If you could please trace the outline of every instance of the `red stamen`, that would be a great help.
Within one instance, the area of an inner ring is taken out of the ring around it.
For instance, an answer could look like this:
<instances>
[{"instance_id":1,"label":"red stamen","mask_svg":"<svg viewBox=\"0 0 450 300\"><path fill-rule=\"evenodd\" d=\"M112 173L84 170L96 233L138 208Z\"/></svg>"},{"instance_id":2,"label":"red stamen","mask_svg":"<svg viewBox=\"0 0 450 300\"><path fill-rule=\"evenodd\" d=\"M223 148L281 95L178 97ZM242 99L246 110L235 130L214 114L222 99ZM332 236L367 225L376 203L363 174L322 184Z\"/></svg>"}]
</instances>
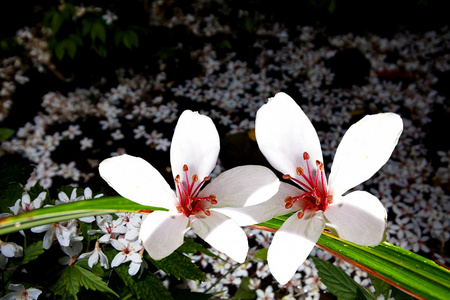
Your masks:
<instances>
[{"instance_id":1,"label":"red stamen","mask_svg":"<svg viewBox=\"0 0 450 300\"><path fill-rule=\"evenodd\" d=\"M189 169L187 165L183 165L183 171L185 174L186 181L184 184L180 179L180 175L177 175L174 180L176 186L179 203L177 207L178 212L183 214L188 217L193 214L201 212L208 216L212 214L209 211L203 208L204 200L212 204L217 204L216 196L211 194L207 197L196 197L200 189L206 181L210 180L209 176L204 178L199 184L198 179L198 175L194 174L190 177L188 173Z\"/></svg>"}]
</instances>

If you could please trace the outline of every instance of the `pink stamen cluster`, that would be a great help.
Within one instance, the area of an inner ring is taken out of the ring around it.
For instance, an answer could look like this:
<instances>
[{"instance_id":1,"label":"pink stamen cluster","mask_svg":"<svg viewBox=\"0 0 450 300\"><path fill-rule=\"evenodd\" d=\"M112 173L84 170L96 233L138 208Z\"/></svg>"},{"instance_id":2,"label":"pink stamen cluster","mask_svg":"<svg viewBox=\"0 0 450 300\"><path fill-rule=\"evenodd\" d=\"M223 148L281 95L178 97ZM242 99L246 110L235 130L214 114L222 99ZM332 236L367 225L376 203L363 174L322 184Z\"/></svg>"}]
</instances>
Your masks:
<instances>
[{"instance_id":1,"label":"pink stamen cluster","mask_svg":"<svg viewBox=\"0 0 450 300\"><path fill-rule=\"evenodd\" d=\"M177 189L179 201L179 205L177 206L178 212L183 214L187 217L194 214L201 212L208 216L211 214L210 211L206 210L202 207L205 200L206 201L212 204L217 204L216 196L212 194L207 197L197 197L199 191L205 182L209 181L211 177L205 177L202 182L198 182L198 175L196 174L192 175L189 179L188 170L188 166L184 164L183 169L184 174L185 172L185 179L186 183L185 185L181 182L180 175L175 176L175 184Z\"/></svg>"},{"instance_id":2,"label":"pink stamen cluster","mask_svg":"<svg viewBox=\"0 0 450 300\"><path fill-rule=\"evenodd\" d=\"M287 209L292 208L297 201L302 200L306 202L306 206L296 214L299 219L303 217L306 210L310 209L315 211L320 210L324 211L327 209L328 205L332 203L333 196L327 192L327 188L325 184L324 166L322 162L316 161L317 170L315 178L313 177L309 163L310 155L306 152L303 153L303 158L306 162L307 168L307 174L303 169L299 167L296 170L297 175L305 179L306 183L299 180L287 174L282 176L284 179L291 180L300 185L300 187L306 192L299 196L289 196L285 198L285 208Z\"/></svg>"}]
</instances>

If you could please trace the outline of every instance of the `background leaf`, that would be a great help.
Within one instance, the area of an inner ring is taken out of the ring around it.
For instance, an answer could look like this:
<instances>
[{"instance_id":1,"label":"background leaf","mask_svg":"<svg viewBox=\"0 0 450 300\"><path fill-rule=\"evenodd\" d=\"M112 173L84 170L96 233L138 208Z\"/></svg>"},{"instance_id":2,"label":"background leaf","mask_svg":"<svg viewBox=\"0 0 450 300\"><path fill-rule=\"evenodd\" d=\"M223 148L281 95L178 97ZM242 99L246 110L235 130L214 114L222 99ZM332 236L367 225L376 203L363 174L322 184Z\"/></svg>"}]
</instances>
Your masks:
<instances>
[{"instance_id":1,"label":"background leaf","mask_svg":"<svg viewBox=\"0 0 450 300\"><path fill-rule=\"evenodd\" d=\"M357 283L344 271L331 263L315 257L311 257L318 271L318 273L321 279L322 283L326 285L328 291L340 299L346 299L350 300L357 299L365 299L369 300L373 298L368 292ZM357 297L357 292L358 294L361 297Z\"/></svg>"},{"instance_id":2,"label":"background leaf","mask_svg":"<svg viewBox=\"0 0 450 300\"><path fill-rule=\"evenodd\" d=\"M149 257L146 252L146 258L152 262L158 269L160 269L170 276L173 276L179 280L181 279L186 280L190 279L193 280L206 280L206 275L193 263L192 263L190 258L176 251L167 257L160 260L154 260Z\"/></svg>"}]
</instances>

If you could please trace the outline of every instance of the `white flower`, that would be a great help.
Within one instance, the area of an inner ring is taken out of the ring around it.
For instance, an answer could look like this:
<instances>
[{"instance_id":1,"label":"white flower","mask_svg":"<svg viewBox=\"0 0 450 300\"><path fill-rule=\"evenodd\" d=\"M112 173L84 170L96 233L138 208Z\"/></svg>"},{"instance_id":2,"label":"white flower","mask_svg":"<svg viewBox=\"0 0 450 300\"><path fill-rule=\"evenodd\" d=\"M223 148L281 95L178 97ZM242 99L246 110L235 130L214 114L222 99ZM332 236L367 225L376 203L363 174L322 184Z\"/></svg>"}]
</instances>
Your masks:
<instances>
[{"instance_id":1,"label":"white flower","mask_svg":"<svg viewBox=\"0 0 450 300\"><path fill-rule=\"evenodd\" d=\"M347 191L368 179L384 165L389 158L403 129L402 119L396 114L388 113L366 116L348 129L337 149L329 178L329 184L327 184L319 139L313 126L305 114L292 98L283 93L279 93L258 111L256 119L256 137L260 149L272 166L284 174L283 178L292 180L298 187L286 183L281 186L277 197L273 197L269 206L274 214L282 215L291 212L298 212L286 220L274 236L268 255L269 268L276 279L282 284L287 283L297 269L304 261L319 238L326 224L329 229L341 238L360 245L372 246L377 245L382 241L386 226L386 210L376 197L364 191L356 191L344 195Z\"/></svg>"},{"instance_id":2,"label":"white flower","mask_svg":"<svg viewBox=\"0 0 450 300\"><path fill-rule=\"evenodd\" d=\"M142 262L142 257L138 252L143 248L139 241L131 242L122 237L118 237L120 238L111 240L111 244L116 250L120 251L114 258L111 263L111 267L116 267L125 262L131 261L128 272L131 276L135 275L139 269Z\"/></svg>"},{"instance_id":3,"label":"white flower","mask_svg":"<svg viewBox=\"0 0 450 300\"><path fill-rule=\"evenodd\" d=\"M37 289L29 289L25 290L24 286L20 284L10 284L7 289L14 291L14 292L9 293L1 298L3 300L33 300L37 299L42 292L43 291L41 291Z\"/></svg>"},{"instance_id":4,"label":"white flower","mask_svg":"<svg viewBox=\"0 0 450 300\"><path fill-rule=\"evenodd\" d=\"M41 207L43 202L44 201L46 196L46 192L41 192L35 200L31 201L29 194L25 191L22 195L22 198L16 201L14 206L10 208L14 215L18 215L18 214L36 209Z\"/></svg>"},{"instance_id":5,"label":"white flower","mask_svg":"<svg viewBox=\"0 0 450 300\"><path fill-rule=\"evenodd\" d=\"M193 228L195 232L213 247L239 262L244 262L248 249L248 243L246 235L239 225L246 225L244 218L231 219L227 216L234 212L224 211L226 207L240 207L257 204L274 195L279 186L279 181L269 169L259 166L246 166L234 168L223 173L201 190L204 183L209 180L208 176L216 165L220 144L218 133L211 119L191 111L184 111L180 117L173 136L170 152L172 171L175 180L176 194L170 187L159 172L143 159L127 155L123 155L104 160L99 167L100 174L116 191L124 197L144 205L166 208L170 211L155 211L147 216L141 225L140 236L146 250L153 259L161 259L169 255L182 244L184 235L189 228Z\"/></svg>"},{"instance_id":6,"label":"white flower","mask_svg":"<svg viewBox=\"0 0 450 300\"><path fill-rule=\"evenodd\" d=\"M107 269L109 268L109 264L108 259L104 253L103 253L99 243L98 240L95 245L95 249L93 251L81 254L77 259L81 259L88 258L88 264L90 268L91 268L100 261L100 265L104 268Z\"/></svg>"},{"instance_id":7,"label":"white flower","mask_svg":"<svg viewBox=\"0 0 450 300\"><path fill-rule=\"evenodd\" d=\"M70 246L65 246L61 247L61 250L68 255L63 257L58 260L60 264L65 265L72 265L77 259L82 250L83 246L82 242L76 241Z\"/></svg>"},{"instance_id":8,"label":"white flower","mask_svg":"<svg viewBox=\"0 0 450 300\"><path fill-rule=\"evenodd\" d=\"M122 224L122 219L113 220L113 217L110 215L105 215L103 216L96 216L96 223L100 230L88 230L88 234L104 233L99 239L99 243L109 243L111 239L115 238L121 234L125 234L128 230L126 226Z\"/></svg>"},{"instance_id":9,"label":"white flower","mask_svg":"<svg viewBox=\"0 0 450 300\"><path fill-rule=\"evenodd\" d=\"M23 256L23 248L15 243L11 242L4 242L0 239L0 269L4 269L8 261L8 258L19 257Z\"/></svg>"}]
</instances>

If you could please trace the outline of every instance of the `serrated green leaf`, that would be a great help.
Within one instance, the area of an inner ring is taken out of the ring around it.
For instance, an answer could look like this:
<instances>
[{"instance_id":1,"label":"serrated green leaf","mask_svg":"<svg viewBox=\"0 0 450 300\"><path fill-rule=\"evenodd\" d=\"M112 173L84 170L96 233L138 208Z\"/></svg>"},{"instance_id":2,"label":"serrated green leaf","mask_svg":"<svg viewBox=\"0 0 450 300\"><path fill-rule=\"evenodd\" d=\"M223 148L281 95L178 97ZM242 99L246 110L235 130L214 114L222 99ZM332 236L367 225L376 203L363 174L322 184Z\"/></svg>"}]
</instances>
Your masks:
<instances>
[{"instance_id":1,"label":"serrated green leaf","mask_svg":"<svg viewBox=\"0 0 450 300\"><path fill-rule=\"evenodd\" d=\"M131 277L128 273L128 265L122 264L121 265L113 269L123 282L127 286L128 286L138 299L153 300L166 299L168 300L173 299L169 291L165 288L163 284L153 273L146 271L140 276L136 275ZM113 257L114 254L114 250L106 252L108 258Z\"/></svg>"},{"instance_id":2,"label":"serrated green leaf","mask_svg":"<svg viewBox=\"0 0 450 300\"><path fill-rule=\"evenodd\" d=\"M241 281L240 285L233 298L231 299L254 299L256 298L256 294L255 290L250 289L249 284L250 286L250 278L248 277L243 277Z\"/></svg>"},{"instance_id":3,"label":"serrated green leaf","mask_svg":"<svg viewBox=\"0 0 450 300\"><path fill-rule=\"evenodd\" d=\"M64 56L65 52L65 48L64 41L60 41L56 43L54 50L56 56L60 61Z\"/></svg>"},{"instance_id":4,"label":"serrated green leaf","mask_svg":"<svg viewBox=\"0 0 450 300\"><path fill-rule=\"evenodd\" d=\"M93 273L101 277L103 276L105 272L104 271L100 264L96 264L91 268L88 263L88 259L80 259L82 260L77 260L75 264L80 266L88 270L92 270Z\"/></svg>"},{"instance_id":5,"label":"serrated green leaf","mask_svg":"<svg viewBox=\"0 0 450 300\"><path fill-rule=\"evenodd\" d=\"M86 36L91 32L93 23L88 19L87 18L83 18L82 21L82 27L81 34L84 36Z\"/></svg>"},{"instance_id":6,"label":"serrated green leaf","mask_svg":"<svg viewBox=\"0 0 450 300\"><path fill-rule=\"evenodd\" d=\"M107 286L107 285L100 277L78 265L71 265L65 267L61 275L58 280L50 289L56 294L64 297L72 295L76 297L81 287L83 287L89 290L100 291L107 292L119 297L119 295Z\"/></svg>"},{"instance_id":7,"label":"serrated green leaf","mask_svg":"<svg viewBox=\"0 0 450 300\"><path fill-rule=\"evenodd\" d=\"M44 253L43 245L43 241L41 240L38 241L28 246L24 249L24 256L22 264L26 264L31 261L37 259L40 255Z\"/></svg>"},{"instance_id":8,"label":"serrated green leaf","mask_svg":"<svg viewBox=\"0 0 450 300\"><path fill-rule=\"evenodd\" d=\"M373 299L370 294L357 283L344 271L333 264L315 257L311 257L318 271L318 274L323 284L327 286L327 290L334 295L340 299L346 299L350 300L357 299L364 299L369 300ZM359 295L365 298L357 298L357 293L359 289Z\"/></svg>"},{"instance_id":9,"label":"serrated green leaf","mask_svg":"<svg viewBox=\"0 0 450 300\"><path fill-rule=\"evenodd\" d=\"M0 128L0 142L3 142L7 140L13 136L15 132L15 130L8 128Z\"/></svg>"},{"instance_id":10,"label":"serrated green leaf","mask_svg":"<svg viewBox=\"0 0 450 300\"><path fill-rule=\"evenodd\" d=\"M10 183L6 189L2 191L2 196L3 198L1 202L0 200L0 211L4 213L12 213L10 207L12 207L19 198L20 200L24 191L23 186L18 183Z\"/></svg>"},{"instance_id":11,"label":"serrated green leaf","mask_svg":"<svg viewBox=\"0 0 450 300\"><path fill-rule=\"evenodd\" d=\"M62 15L56 10L54 10L53 12L52 10L51 24L52 34L55 35L59 30L64 20L63 19Z\"/></svg>"},{"instance_id":12,"label":"serrated green leaf","mask_svg":"<svg viewBox=\"0 0 450 300\"><path fill-rule=\"evenodd\" d=\"M37 226L47 224L83 217L123 212L146 213L156 210L161 210L166 211L168 209L141 205L122 197L117 196L115 197L105 197L68 203L55 206L42 208L34 210L18 215L0 219L0 235L27 229Z\"/></svg>"},{"instance_id":13,"label":"serrated green leaf","mask_svg":"<svg viewBox=\"0 0 450 300\"><path fill-rule=\"evenodd\" d=\"M117 293L107 286L107 285L100 277L96 275L92 272L88 270L87 270L80 266L76 264L72 266L79 272L80 276L79 275L80 281L80 285L85 288L91 290L97 291L107 292L116 296L119 297Z\"/></svg>"},{"instance_id":14,"label":"serrated green leaf","mask_svg":"<svg viewBox=\"0 0 450 300\"><path fill-rule=\"evenodd\" d=\"M175 252L167 257L160 260L152 260L147 254L146 256L155 266L163 271L170 276L173 276L179 280L181 279L186 280L205 280L206 276L189 258L182 254L177 252Z\"/></svg>"},{"instance_id":15,"label":"serrated green leaf","mask_svg":"<svg viewBox=\"0 0 450 300\"><path fill-rule=\"evenodd\" d=\"M104 43L106 39L106 32L105 27L102 23L98 22L96 22L92 25L91 32L91 38L94 43L97 38Z\"/></svg>"},{"instance_id":16,"label":"serrated green leaf","mask_svg":"<svg viewBox=\"0 0 450 300\"><path fill-rule=\"evenodd\" d=\"M388 296L391 288L390 284L380 279L379 279L372 275L368 274L369 278L370 278L371 282L374 287L377 294L377 296L383 295L385 300L389 298Z\"/></svg>"}]
</instances>

